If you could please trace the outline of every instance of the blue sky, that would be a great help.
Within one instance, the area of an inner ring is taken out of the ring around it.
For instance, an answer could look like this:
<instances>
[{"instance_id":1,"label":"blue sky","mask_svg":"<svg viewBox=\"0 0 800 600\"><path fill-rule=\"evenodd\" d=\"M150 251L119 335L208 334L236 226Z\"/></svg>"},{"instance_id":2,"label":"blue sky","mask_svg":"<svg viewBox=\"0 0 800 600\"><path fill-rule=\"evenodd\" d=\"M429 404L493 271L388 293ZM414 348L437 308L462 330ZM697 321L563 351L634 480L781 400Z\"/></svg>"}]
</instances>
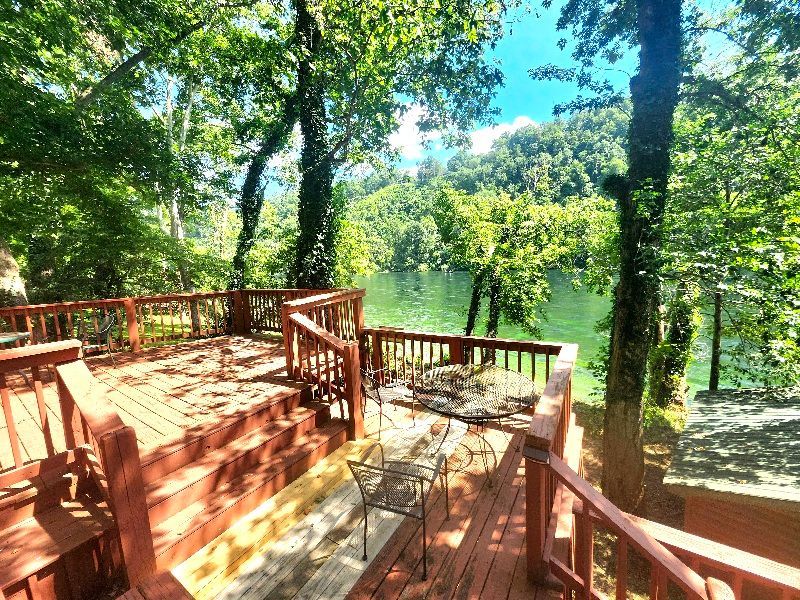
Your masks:
<instances>
[{"instance_id":1,"label":"blue sky","mask_svg":"<svg viewBox=\"0 0 800 600\"><path fill-rule=\"evenodd\" d=\"M534 122L541 122L553 119L553 108L558 104L574 98L580 93L574 84L548 81L535 81L528 74L529 69L549 63L554 63L566 67L572 65L569 46L563 51L559 49L557 43L560 38L569 36L569 32L555 31L561 2L556 1L550 9L537 9L537 13L521 10L512 15L504 36L493 51L488 51L489 57L498 61L505 76L505 85L498 91L494 104L500 111L494 127L479 127L471 133L473 150L478 153L488 151L492 141L502 134ZM412 110L399 131L390 141L403 154L399 166L411 170L424 157L431 155L443 161L453 155L454 151L443 148L437 140L432 140L431 149L424 149L419 143L419 135L414 126L415 116ZM609 78L617 85L625 88L631 73L609 72ZM635 52L630 52L623 62L623 69L631 71L635 64Z\"/></svg>"}]
</instances>

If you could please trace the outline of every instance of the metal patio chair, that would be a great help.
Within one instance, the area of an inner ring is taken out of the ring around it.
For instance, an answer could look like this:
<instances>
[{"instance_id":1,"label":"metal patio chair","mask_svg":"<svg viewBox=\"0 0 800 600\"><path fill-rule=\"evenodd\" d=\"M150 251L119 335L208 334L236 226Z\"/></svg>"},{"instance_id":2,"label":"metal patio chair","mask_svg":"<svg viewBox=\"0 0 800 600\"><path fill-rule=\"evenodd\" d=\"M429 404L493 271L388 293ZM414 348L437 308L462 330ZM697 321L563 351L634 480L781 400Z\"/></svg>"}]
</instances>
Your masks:
<instances>
[{"instance_id":1,"label":"metal patio chair","mask_svg":"<svg viewBox=\"0 0 800 600\"><path fill-rule=\"evenodd\" d=\"M116 366L110 343L113 333L113 328L116 324L116 319L115 315L111 313L107 313L97 328L96 332L88 332L84 325L83 318L79 326L78 338L83 342L84 357L86 351L93 350L103 351L104 346L114 366Z\"/></svg>"},{"instance_id":2,"label":"metal patio chair","mask_svg":"<svg viewBox=\"0 0 800 600\"><path fill-rule=\"evenodd\" d=\"M398 396L402 395L402 389L407 387L407 383L400 380L382 384L377 376L380 373L389 371L385 368L376 370L372 370L361 368L361 377L362 387L365 397L372 400L378 404L379 408L379 426L378 439L381 439L383 408L383 403L392 403ZM362 412L366 413L366 401L362 405Z\"/></svg>"},{"instance_id":3,"label":"metal patio chair","mask_svg":"<svg viewBox=\"0 0 800 600\"><path fill-rule=\"evenodd\" d=\"M446 514L449 520L449 495L447 479L447 459L444 453L439 454L435 466L431 467L410 461L386 460L382 444L377 442L369 447L359 461L348 460L348 465L359 487L362 497L364 513L364 553L362 559L367 561L367 529L368 507L373 507L422 520L423 566L423 580L427 580L427 533L426 529L427 503L434 484L442 476L445 495ZM380 465L367 463L367 460L376 448L380 448L381 456Z\"/></svg>"}]
</instances>

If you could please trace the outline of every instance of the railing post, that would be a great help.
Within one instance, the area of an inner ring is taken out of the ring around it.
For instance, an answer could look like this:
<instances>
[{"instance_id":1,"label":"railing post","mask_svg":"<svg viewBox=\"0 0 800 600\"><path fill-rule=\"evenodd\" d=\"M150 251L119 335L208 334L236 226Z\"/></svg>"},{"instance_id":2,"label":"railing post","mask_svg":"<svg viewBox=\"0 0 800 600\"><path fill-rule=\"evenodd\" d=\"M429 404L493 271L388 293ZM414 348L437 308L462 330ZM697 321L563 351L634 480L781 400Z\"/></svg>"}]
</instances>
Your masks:
<instances>
[{"instance_id":1,"label":"railing post","mask_svg":"<svg viewBox=\"0 0 800 600\"><path fill-rule=\"evenodd\" d=\"M452 337L449 343L450 355L450 364L464 364L464 352L463 341L461 337Z\"/></svg>"},{"instance_id":2,"label":"railing post","mask_svg":"<svg viewBox=\"0 0 800 600\"><path fill-rule=\"evenodd\" d=\"M382 362L382 348L378 331L374 329L371 333L372 355L372 369L377 372L377 380L379 384L383 385L385 381L385 374L382 370L383 365Z\"/></svg>"},{"instance_id":3,"label":"railing post","mask_svg":"<svg viewBox=\"0 0 800 600\"><path fill-rule=\"evenodd\" d=\"M362 332L364 328L364 318L363 301L363 297L359 297L355 299L354 315L355 333L355 339L359 341Z\"/></svg>"},{"instance_id":4,"label":"railing post","mask_svg":"<svg viewBox=\"0 0 800 600\"><path fill-rule=\"evenodd\" d=\"M141 350L141 345L139 335L139 329L136 314L135 302L133 298L125 298L123 301L125 312L128 335L130 346L132 352L137 352Z\"/></svg>"},{"instance_id":5,"label":"railing post","mask_svg":"<svg viewBox=\"0 0 800 600\"><path fill-rule=\"evenodd\" d=\"M233 333L237 335L242 335L246 333L245 326L245 319L243 299L244 294L243 294L242 290L235 290L231 292L233 300Z\"/></svg>"},{"instance_id":6,"label":"railing post","mask_svg":"<svg viewBox=\"0 0 800 600\"><path fill-rule=\"evenodd\" d=\"M122 553L129 585L133 587L156 573L156 561L138 450L134 428L126 426L105 435L98 440L101 464L108 482L111 506L118 528Z\"/></svg>"},{"instance_id":7,"label":"railing post","mask_svg":"<svg viewBox=\"0 0 800 600\"><path fill-rule=\"evenodd\" d=\"M543 584L547 577L549 570L544 558L544 549L546 540L547 528L550 517L548 491L548 465L525 456L526 503L526 550L527 570L529 579Z\"/></svg>"},{"instance_id":8,"label":"railing post","mask_svg":"<svg viewBox=\"0 0 800 600\"><path fill-rule=\"evenodd\" d=\"M88 441L85 436L81 417L74 400L67 390L61 375L57 370L55 374L60 408L65 439L67 449L72 449L84 444Z\"/></svg>"},{"instance_id":9,"label":"railing post","mask_svg":"<svg viewBox=\"0 0 800 600\"><path fill-rule=\"evenodd\" d=\"M282 333L283 335L285 350L287 375L290 379L294 379L294 333L289 320L289 307L284 303L281 308Z\"/></svg>"},{"instance_id":10,"label":"railing post","mask_svg":"<svg viewBox=\"0 0 800 600\"><path fill-rule=\"evenodd\" d=\"M363 417L361 407L362 398L361 393L361 379L359 359L359 346L356 341L345 346L344 361L343 367L344 371L346 401L348 406L348 439L353 440L364 438L364 432Z\"/></svg>"}]
</instances>

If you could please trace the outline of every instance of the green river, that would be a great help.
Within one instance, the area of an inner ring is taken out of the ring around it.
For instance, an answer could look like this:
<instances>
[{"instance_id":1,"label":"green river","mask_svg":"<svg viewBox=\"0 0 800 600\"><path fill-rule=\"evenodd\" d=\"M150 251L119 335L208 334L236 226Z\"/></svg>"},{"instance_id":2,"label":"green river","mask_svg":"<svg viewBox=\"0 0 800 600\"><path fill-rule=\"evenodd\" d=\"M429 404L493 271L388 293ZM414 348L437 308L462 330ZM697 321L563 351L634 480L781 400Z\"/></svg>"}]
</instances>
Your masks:
<instances>
[{"instance_id":1,"label":"green river","mask_svg":"<svg viewBox=\"0 0 800 600\"><path fill-rule=\"evenodd\" d=\"M470 279L467 273L426 272L422 273L379 273L357 280L357 286L366 288L365 309L365 324L372 326L386 325L440 333L463 333L470 292ZM595 357L605 337L594 330L595 323L609 312L610 298L598 296L585 290L574 290L568 275L553 271L549 277L552 293L550 301L542 307L542 321L540 326L543 340L579 343L579 352L573 388L579 398L599 398L601 384L586 367ZM696 360L691 367L688 380L692 391L706 388L708 376L708 340L701 335L695 351ZM514 325L501 324L499 337L519 339L528 339L532 337ZM476 332L482 333L485 325L480 323Z\"/></svg>"}]
</instances>

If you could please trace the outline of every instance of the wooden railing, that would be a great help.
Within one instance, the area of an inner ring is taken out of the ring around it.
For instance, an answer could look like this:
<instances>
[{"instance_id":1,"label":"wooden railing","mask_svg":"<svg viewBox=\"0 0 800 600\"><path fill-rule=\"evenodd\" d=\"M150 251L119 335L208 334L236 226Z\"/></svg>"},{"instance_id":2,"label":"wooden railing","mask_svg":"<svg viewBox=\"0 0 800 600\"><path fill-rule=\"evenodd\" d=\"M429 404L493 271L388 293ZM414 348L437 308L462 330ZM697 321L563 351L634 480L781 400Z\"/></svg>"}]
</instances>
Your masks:
<instances>
[{"instance_id":1,"label":"wooden railing","mask_svg":"<svg viewBox=\"0 0 800 600\"><path fill-rule=\"evenodd\" d=\"M362 289L330 292L283 303L282 308L282 321L288 377L297 380L306 381L314 385L315 394L332 402L338 401L343 415L348 415L348 438L353 439L363 438L363 424L359 351L358 339L363 329L363 298L366 292Z\"/></svg>"},{"instance_id":2,"label":"wooden railing","mask_svg":"<svg viewBox=\"0 0 800 600\"><path fill-rule=\"evenodd\" d=\"M580 428L576 427L572 407L571 384L578 346L565 344L561 349L533 416L525 441L526 497L526 535L528 570L531 578L543 584L554 584L562 588L566 597L593 599L603 598L603 594L594 586L596 532L600 529L617 540L613 554L615 595L618 600L629 597L629 558L635 553L650 565L649 597L653 600L667 600L669 589L679 589L686 598L711 600L751 598L800 599L800 571L765 559L623 513L589 484L582 476Z\"/></svg>"},{"instance_id":3,"label":"wooden railing","mask_svg":"<svg viewBox=\"0 0 800 600\"><path fill-rule=\"evenodd\" d=\"M87 344L94 345L97 341L93 336L107 315L113 316L116 322L111 335L111 344L114 351L125 347L137 352L142 345L236 333L282 332L282 306L284 302L330 292L328 290L288 289L241 290L162 295L20 306L0 308L0 332L25 331L30 334L30 341L16 342L16 346L81 338L88 334Z\"/></svg>"},{"instance_id":4,"label":"wooden railing","mask_svg":"<svg viewBox=\"0 0 800 600\"><path fill-rule=\"evenodd\" d=\"M385 381L403 380L413 384L419 376L438 366L449 364L473 364L492 363L527 375L544 386L549 379L556 357L562 348L563 344L523 340L503 339L422 332L390 327L367 327L362 330L361 341L362 363L372 370L378 371L378 377Z\"/></svg>"},{"instance_id":5,"label":"wooden railing","mask_svg":"<svg viewBox=\"0 0 800 600\"><path fill-rule=\"evenodd\" d=\"M7 433L16 471L39 469L60 452L72 453L88 444L99 459L105 479L102 487L117 524L126 572L132 586L155 572L155 557L150 530L138 449L134 429L123 424L113 405L106 397L81 358L81 342L76 339L11 349L0 353L0 389ZM10 376L18 377L29 368L38 408L39 421L35 427L27 427L25 443L30 448L35 444L34 430L41 432L46 456L22 456L17 428L19 421L13 410L5 380ZM42 384L56 381L59 402L47 404Z\"/></svg>"}]
</instances>

